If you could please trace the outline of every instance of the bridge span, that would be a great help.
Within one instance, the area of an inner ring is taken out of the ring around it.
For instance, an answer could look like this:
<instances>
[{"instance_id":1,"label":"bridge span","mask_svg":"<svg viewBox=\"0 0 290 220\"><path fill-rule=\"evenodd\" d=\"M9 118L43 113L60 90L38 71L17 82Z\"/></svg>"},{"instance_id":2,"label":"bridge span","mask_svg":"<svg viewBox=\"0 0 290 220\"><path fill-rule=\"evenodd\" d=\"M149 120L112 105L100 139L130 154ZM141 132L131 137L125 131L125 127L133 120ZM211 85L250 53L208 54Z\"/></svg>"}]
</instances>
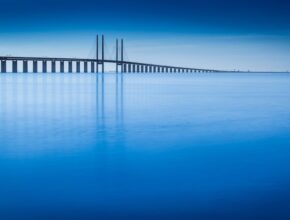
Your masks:
<instances>
[{"instance_id":1,"label":"bridge span","mask_svg":"<svg viewBox=\"0 0 290 220\"><path fill-rule=\"evenodd\" d=\"M119 46L119 39L116 40L116 54L114 60L110 59L105 59L104 36L102 34L101 41L101 47L99 47L99 37L97 34L96 43L96 57L91 59L81 58L74 58L52 57L28 57L0 56L1 73L6 73L8 69L8 64L12 67L11 69L14 74L20 72L19 64L22 65L22 73L29 73L29 66L32 66L32 73L45 73L49 72L54 73L59 72L63 73L65 72L72 73L74 72L79 73L83 72L85 73L90 72L92 73L105 72L105 63L112 63L116 65L116 72L129 73L158 73L171 72L169 73L186 72L190 73L197 72L225 72L225 71L209 69L203 69L187 67L165 65L137 62L128 61L124 60L124 42L122 38ZM38 63L42 63L41 68L40 69ZM48 66L50 67L50 71L48 71Z\"/></svg>"}]
</instances>

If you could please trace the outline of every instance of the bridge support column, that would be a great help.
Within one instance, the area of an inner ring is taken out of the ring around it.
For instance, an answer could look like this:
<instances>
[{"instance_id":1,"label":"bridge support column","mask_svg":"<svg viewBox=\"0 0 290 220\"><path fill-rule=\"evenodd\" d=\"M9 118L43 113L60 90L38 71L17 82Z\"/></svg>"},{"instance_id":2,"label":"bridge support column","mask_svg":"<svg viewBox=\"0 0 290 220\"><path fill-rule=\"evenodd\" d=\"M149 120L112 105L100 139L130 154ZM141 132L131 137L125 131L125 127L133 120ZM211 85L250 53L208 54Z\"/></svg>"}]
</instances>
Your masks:
<instances>
[{"instance_id":1,"label":"bridge support column","mask_svg":"<svg viewBox=\"0 0 290 220\"><path fill-rule=\"evenodd\" d=\"M142 74L144 71L144 67L145 66L141 65L141 70Z\"/></svg>"},{"instance_id":2,"label":"bridge support column","mask_svg":"<svg viewBox=\"0 0 290 220\"><path fill-rule=\"evenodd\" d=\"M60 72L63 73L64 73L64 61L61 61L60 64Z\"/></svg>"},{"instance_id":3,"label":"bridge support column","mask_svg":"<svg viewBox=\"0 0 290 220\"><path fill-rule=\"evenodd\" d=\"M42 68L43 70L42 69L43 73L46 73L47 71L47 61L43 61L42 63L43 63Z\"/></svg>"},{"instance_id":4,"label":"bridge support column","mask_svg":"<svg viewBox=\"0 0 290 220\"><path fill-rule=\"evenodd\" d=\"M78 60L76 63L76 72L79 73L80 73L80 62Z\"/></svg>"},{"instance_id":5,"label":"bridge support column","mask_svg":"<svg viewBox=\"0 0 290 220\"><path fill-rule=\"evenodd\" d=\"M35 59L33 62L33 73L37 73L38 71L38 63Z\"/></svg>"},{"instance_id":6,"label":"bridge support column","mask_svg":"<svg viewBox=\"0 0 290 220\"><path fill-rule=\"evenodd\" d=\"M126 73L127 71L127 64L125 62L123 65L123 72Z\"/></svg>"},{"instance_id":7,"label":"bridge support column","mask_svg":"<svg viewBox=\"0 0 290 220\"><path fill-rule=\"evenodd\" d=\"M91 62L91 73L94 73L95 71L95 62Z\"/></svg>"},{"instance_id":8,"label":"bridge support column","mask_svg":"<svg viewBox=\"0 0 290 220\"><path fill-rule=\"evenodd\" d=\"M146 65L145 67L145 71L147 74L148 70L148 65Z\"/></svg>"},{"instance_id":9,"label":"bridge support column","mask_svg":"<svg viewBox=\"0 0 290 220\"><path fill-rule=\"evenodd\" d=\"M12 62L12 71L13 73L17 73L17 62L18 61L14 60Z\"/></svg>"},{"instance_id":10,"label":"bridge support column","mask_svg":"<svg viewBox=\"0 0 290 220\"><path fill-rule=\"evenodd\" d=\"M6 73L6 68L7 64L6 66L6 60L2 60L1 63L1 71L2 73Z\"/></svg>"},{"instance_id":11,"label":"bridge support column","mask_svg":"<svg viewBox=\"0 0 290 220\"><path fill-rule=\"evenodd\" d=\"M28 62L29 61L25 60L23 62L23 73L28 73Z\"/></svg>"},{"instance_id":12,"label":"bridge support column","mask_svg":"<svg viewBox=\"0 0 290 220\"><path fill-rule=\"evenodd\" d=\"M86 60L84 63L84 72L87 73L88 71L88 66Z\"/></svg>"},{"instance_id":13,"label":"bridge support column","mask_svg":"<svg viewBox=\"0 0 290 220\"><path fill-rule=\"evenodd\" d=\"M128 72L131 73L131 64L128 64Z\"/></svg>"},{"instance_id":14,"label":"bridge support column","mask_svg":"<svg viewBox=\"0 0 290 220\"><path fill-rule=\"evenodd\" d=\"M73 68L72 61L69 61L68 66L68 71L69 73L73 73Z\"/></svg>"},{"instance_id":15,"label":"bridge support column","mask_svg":"<svg viewBox=\"0 0 290 220\"><path fill-rule=\"evenodd\" d=\"M56 61L52 60L54 61L51 61L51 72L54 73L56 72Z\"/></svg>"}]
</instances>

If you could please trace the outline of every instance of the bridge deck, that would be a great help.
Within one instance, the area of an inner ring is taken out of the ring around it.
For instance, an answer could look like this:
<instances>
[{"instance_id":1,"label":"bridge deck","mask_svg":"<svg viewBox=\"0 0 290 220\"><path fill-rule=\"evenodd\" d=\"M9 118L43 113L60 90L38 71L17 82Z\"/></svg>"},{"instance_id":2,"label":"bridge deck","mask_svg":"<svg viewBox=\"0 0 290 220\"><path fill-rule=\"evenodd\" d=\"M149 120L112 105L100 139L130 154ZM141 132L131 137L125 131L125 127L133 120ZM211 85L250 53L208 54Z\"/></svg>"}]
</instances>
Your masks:
<instances>
[{"instance_id":1,"label":"bridge deck","mask_svg":"<svg viewBox=\"0 0 290 220\"><path fill-rule=\"evenodd\" d=\"M74 58L54 57L32 57L12 56L0 56L0 60L5 61L55 61L62 62L60 61L69 62L98 62L98 64L109 63L114 63L120 65L124 64L128 64L144 66L148 66L166 68L170 68L188 70L201 71L218 72L222 72L219 70L205 69L188 67L174 66L168 65L164 65L148 63L137 62L127 61L119 61L106 59L102 60L91 59L87 58Z\"/></svg>"}]
</instances>

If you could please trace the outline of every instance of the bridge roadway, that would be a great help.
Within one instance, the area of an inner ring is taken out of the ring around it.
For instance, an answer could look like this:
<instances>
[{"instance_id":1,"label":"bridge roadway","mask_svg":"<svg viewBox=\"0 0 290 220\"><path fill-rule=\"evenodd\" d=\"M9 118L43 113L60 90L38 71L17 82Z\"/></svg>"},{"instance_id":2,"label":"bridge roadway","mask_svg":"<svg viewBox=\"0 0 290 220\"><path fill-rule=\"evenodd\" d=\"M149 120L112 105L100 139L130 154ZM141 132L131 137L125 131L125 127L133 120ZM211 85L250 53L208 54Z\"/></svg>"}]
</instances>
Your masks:
<instances>
[{"instance_id":1,"label":"bridge roadway","mask_svg":"<svg viewBox=\"0 0 290 220\"><path fill-rule=\"evenodd\" d=\"M121 67L121 72L127 73L150 72L154 73L157 72L226 72L226 71L207 69L192 68L176 66L162 65L146 63L126 61L103 59L99 59L73 58L65 58L43 57L22 57L4 56L0 56L1 73L7 73L7 64L9 61L12 65L12 72L17 73L19 68L17 63L22 62L23 67L22 70L23 74L28 72L28 62L32 62L33 72L37 73L40 72L46 73L48 69L47 62L50 62L51 66L51 72L56 72L56 64L59 63L59 72L65 72L65 63L67 63L68 68L68 72L81 72L81 63L83 63L83 72L88 72L88 63L90 63L90 72L95 73L99 72L99 65L101 65L101 72L105 72L105 63L112 63L116 64L116 71L118 72L119 67ZM42 69L43 70L39 71L38 64L40 61L42 64ZM73 68L73 63L75 63L75 68Z\"/></svg>"}]
</instances>

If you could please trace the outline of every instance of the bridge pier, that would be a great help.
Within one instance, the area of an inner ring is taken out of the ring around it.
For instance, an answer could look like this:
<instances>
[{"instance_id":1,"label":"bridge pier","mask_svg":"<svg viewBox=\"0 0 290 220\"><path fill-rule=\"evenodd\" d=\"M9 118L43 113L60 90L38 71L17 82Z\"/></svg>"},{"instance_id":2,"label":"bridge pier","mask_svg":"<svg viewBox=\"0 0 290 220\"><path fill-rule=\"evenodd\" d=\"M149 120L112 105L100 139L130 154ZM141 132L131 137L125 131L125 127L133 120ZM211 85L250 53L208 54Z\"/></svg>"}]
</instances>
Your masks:
<instances>
[{"instance_id":1,"label":"bridge pier","mask_svg":"<svg viewBox=\"0 0 290 220\"><path fill-rule=\"evenodd\" d=\"M131 64L128 64L128 73L131 73Z\"/></svg>"},{"instance_id":2,"label":"bridge pier","mask_svg":"<svg viewBox=\"0 0 290 220\"><path fill-rule=\"evenodd\" d=\"M76 72L79 73L80 73L80 62L78 60L76 63Z\"/></svg>"},{"instance_id":3,"label":"bridge pier","mask_svg":"<svg viewBox=\"0 0 290 220\"><path fill-rule=\"evenodd\" d=\"M35 59L33 62L33 73L37 73L38 71L38 63Z\"/></svg>"},{"instance_id":4,"label":"bridge pier","mask_svg":"<svg viewBox=\"0 0 290 220\"><path fill-rule=\"evenodd\" d=\"M56 72L56 61L54 60L52 61L51 62L51 72L54 73Z\"/></svg>"},{"instance_id":5,"label":"bridge pier","mask_svg":"<svg viewBox=\"0 0 290 220\"><path fill-rule=\"evenodd\" d=\"M18 61L14 60L12 62L12 71L13 73L17 73L17 62Z\"/></svg>"},{"instance_id":6,"label":"bridge pier","mask_svg":"<svg viewBox=\"0 0 290 220\"><path fill-rule=\"evenodd\" d=\"M95 71L95 63L93 62L91 62L91 73L94 73Z\"/></svg>"},{"instance_id":7,"label":"bridge pier","mask_svg":"<svg viewBox=\"0 0 290 220\"><path fill-rule=\"evenodd\" d=\"M1 71L2 73L6 73L6 69L7 63L6 65L6 60L1 60Z\"/></svg>"},{"instance_id":8,"label":"bridge pier","mask_svg":"<svg viewBox=\"0 0 290 220\"><path fill-rule=\"evenodd\" d=\"M64 61L61 61L60 64L60 72L63 73L64 73Z\"/></svg>"},{"instance_id":9,"label":"bridge pier","mask_svg":"<svg viewBox=\"0 0 290 220\"><path fill-rule=\"evenodd\" d=\"M86 61L84 61L84 72L87 73L88 71L88 66Z\"/></svg>"},{"instance_id":10,"label":"bridge pier","mask_svg":"<svg viewBox=\"0 0 290 220\"><path fill-rule=\"evenodd\" d=\"M42 61L42 67L43 73L46 73L47 71L47 61Z\"/></svg>"},{"instance_id":11,"label":"bridge pier","mask_svg":"<svg viewBox=\"0 0 290 220\"><path fill-rule=\"evenodd\" d=\"M68 71L69 73L73 73L73 68L72 61L69 61L68 64Z\"/></svg>"},{"instance_id":12,"label":"bridge pier","mask_svg":"<svg viewBox=\"0 0 290 220\"><path fill-rule=\"evenodd\" d=\"M23 60L23 73L28 73L28 61L27 60Z\"/></svg>"},{"instance_id":13,"label":"bridge pier","mask_svg":"<svg viewBox=\"0 0 290 220\"><path fill-rule=\"evenodd\" d=\"M126 73L127 71L127 64L125 63L121 66L123 66L123 72Z\"/></svg>"}]
</instances>

